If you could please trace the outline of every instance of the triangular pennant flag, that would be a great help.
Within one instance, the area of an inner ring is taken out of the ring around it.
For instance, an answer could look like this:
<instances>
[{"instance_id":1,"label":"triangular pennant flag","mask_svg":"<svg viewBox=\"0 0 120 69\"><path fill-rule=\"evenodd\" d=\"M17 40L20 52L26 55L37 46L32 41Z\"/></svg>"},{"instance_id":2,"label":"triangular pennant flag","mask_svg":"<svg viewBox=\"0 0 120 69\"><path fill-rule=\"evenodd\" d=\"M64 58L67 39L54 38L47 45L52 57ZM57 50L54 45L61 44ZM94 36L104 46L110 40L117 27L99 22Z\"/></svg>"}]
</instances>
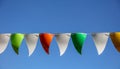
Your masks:
<instances>
[{"instance_id":1,"label":"triangular pennant flag","mask_svg":"<svg viewBox=\"0 0 120 69\"><path fill-rule=\"evenodd\" d=\"M42 46L47 54L49 54L49 50L50 44L51 43L54 36L53 34L47 33L42 33L39 35Z\"/></svg>"},{"instance_id":2,"label":"triangular pennant flag","mask_svg":"<svg viewBox=\"0 0 120 69\"><path fill-rule=\"evenodd\" d=\"M102 53L104 50L106 46L108 40L109 34L110 33L92 33L92 37L98 52L98 55L102 54Z\"/></svg>"},{"instance_id":3,"label":"triangular pennant flag","mask_svg":"<svg viewBox=\"0 0 120 69\"><path fill-rule=\"evenodd\" d=\"M4 52L7 47L10 37L10 36L9 32L8 34L0 34L0 54Z\"/></svg>"},{"instance_id":4,"label":"triangular pennant flag","mask_svg":"<svg viewBox=\"0 0 120 69\"><path fill-rule=\"evenodd\" d=\"M114 45L118 52L119 51L120 53L120 32L113 32L115 33L110 33L110 37Z\"/></svg>"},{"instance_id":5,"label":"triangular pennant flag","mask_svg":"<svg viewBox=\"0 0 120 69\"><path fill-rule=\"evenodd\" d=\"M28 49L29 52L29 56L31 56L34 51L36 47L39 35L40 34L33 33L35 34L25 34L25 37Z\"/></svg>"},{"instance_id":6,"label":"triangular pennant flag","mask_svg":"<svg viewBox=\"0 0 120 69\"><path fill-rule=\"evenodd\" d=\"M79 53L82 54L82 48L85 40L87 36L87 34L85 33L72 33L71 35L74 46Z\"/></svg>"},{"instance_id":7,"label":"triangular pennant flag","mask_svg":"<svg viewBox=\"0 0 120 69\"><path fill-rule=\"evenodd\" d=\"M15 33L11 35L11 41L13 49L16 53L17 54L19 54L19 48L21 44L23 39L24 39L24 34L19 33Z\"/></svg>"},{"instance_id":8,"label":"triangular pennant flag","mask_svg":"<svg viewBox=\"0 0 120 69\"><path fill-rule=\"evenodd\" d=\"M66 50L68 46L68 44L70 37L70 33L64 33L62 34L56 34L55 37L56 35L56 39L60 52L60 56L62 56Z\"/></svg>"}]
</instances>

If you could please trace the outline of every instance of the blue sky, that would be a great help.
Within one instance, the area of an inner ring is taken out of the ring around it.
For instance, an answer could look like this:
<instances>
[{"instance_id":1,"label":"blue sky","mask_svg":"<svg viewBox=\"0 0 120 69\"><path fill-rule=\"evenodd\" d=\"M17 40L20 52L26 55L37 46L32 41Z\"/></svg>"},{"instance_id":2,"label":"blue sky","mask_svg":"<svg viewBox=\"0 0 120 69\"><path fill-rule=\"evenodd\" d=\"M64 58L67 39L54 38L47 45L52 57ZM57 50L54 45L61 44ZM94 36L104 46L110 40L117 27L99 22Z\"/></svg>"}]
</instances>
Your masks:
<instances>
[{"instance_id":1,"label":"blue sky","mask_svg":"<svg viewBox=\"0 0 120 69\"><path fill-rule=\"evenodd\" d=\"M9 44L7 48L3 54L0 54L0 69L36 69L40 68L45 69L92 69L120 69L120 54L114 47L110 39L109 37L109 39L106 47L104 52L99 56L97 55L97 51L95 47L94 43L90 34L92 32L113 32L120 31L119 27L120 25L120 1L118 0L0 0L0 33L18 33L16 32L25 33L35 33L48 32L52 33L73 32L84 32L88 33L88 35L83 48L83 54L81 55L78 54L74 47L71 38L69 44L69 45L64 55L60 57L59 54L59 50L56 42L54 38L51 44L50 51L50 55L47 55L44 51L40 43L40 41L38 41L37 47L35 51L32 56L28 57L28 52L25 41L24 39L23 42L20 48L20 54L16 55L14 51L12 49L10 41Z\"/></svg>"}]
</instances>

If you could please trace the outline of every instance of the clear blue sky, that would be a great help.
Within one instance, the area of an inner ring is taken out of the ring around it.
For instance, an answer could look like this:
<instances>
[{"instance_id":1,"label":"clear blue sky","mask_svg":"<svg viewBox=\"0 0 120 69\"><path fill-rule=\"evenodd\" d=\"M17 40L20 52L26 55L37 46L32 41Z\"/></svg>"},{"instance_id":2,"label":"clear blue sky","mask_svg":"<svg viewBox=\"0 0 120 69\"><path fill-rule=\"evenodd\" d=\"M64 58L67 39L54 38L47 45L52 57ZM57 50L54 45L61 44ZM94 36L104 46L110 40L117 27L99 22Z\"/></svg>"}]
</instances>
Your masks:
<instances>
[{"instance_id":1,"label":"clear blue sky","mask_svg":"<svg viewBox=\"0 0 120 69\"><path fill-rule=\"evenodd\" d=\"M0 54L0 69L74 69L120 69L120 54L114 47L110 39L109 37L109 39L106 47L104 52L99 56L97 55L97 51L95 47L94 43L90 34L92 32L105 32L120 31L120 0L0 0L0 33L13 33L17 32L24 33L32 33L49 32L53 33L70 32L84 32L89 33L85 42L83 49L83 54L81 55L78 54L74 47L71 38L69 44L69 45L65 53L61 58L59 55L59 50L56 42L54 38L51 44L50 51L50 55L47 55L44 51L40 43L40 41L38 41L37 47L35 51L31 57L28 57L28 52L25 41L24 39L23 42L20 48L20 54L16 55L11 46L10 41L7 48L3 54Z\"/></svg>"}]
</instances>

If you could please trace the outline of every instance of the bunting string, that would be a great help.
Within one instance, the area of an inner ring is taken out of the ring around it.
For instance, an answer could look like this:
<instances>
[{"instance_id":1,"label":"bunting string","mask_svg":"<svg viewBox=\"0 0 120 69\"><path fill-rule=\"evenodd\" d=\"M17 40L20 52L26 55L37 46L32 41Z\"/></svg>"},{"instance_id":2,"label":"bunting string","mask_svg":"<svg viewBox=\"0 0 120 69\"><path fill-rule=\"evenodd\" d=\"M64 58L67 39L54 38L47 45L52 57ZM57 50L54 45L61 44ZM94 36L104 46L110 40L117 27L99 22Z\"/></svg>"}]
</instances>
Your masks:
<instances>
[{"instance_id":1,"label":"bunting string","mask_svg":"<svg viewBox=\"0 0 120 69\"><path fill-rule=\"evenodd\" d=\"M25 39L29 54L29 56L31 56L36 48L36 47L38 40L39 39L42 46L44 50L47 54L51 54L49 52L50 45L54 36L56 38L56 42L57 42L60 53L60 56L62 56L65 52L68 46L70 38L71 38L76 51L80 54L82 54L82 49L87 36L88 36L88 33L53 33L55 34L51 33L32 33L28 34L18 33L2 33L4 34L0 34L0 54L2 54L5 50L6 49L9 42L10 40L11 44L11 45L13 49L18 56L19 52L19 49L23 40L24 39ZM98 55L101 55L105 49L109 36L114 46L119 53L120 51L120 32L100 32L98 33L89 33L92 37L94 43L98 53Z\"/></svg>"}]
</instances>

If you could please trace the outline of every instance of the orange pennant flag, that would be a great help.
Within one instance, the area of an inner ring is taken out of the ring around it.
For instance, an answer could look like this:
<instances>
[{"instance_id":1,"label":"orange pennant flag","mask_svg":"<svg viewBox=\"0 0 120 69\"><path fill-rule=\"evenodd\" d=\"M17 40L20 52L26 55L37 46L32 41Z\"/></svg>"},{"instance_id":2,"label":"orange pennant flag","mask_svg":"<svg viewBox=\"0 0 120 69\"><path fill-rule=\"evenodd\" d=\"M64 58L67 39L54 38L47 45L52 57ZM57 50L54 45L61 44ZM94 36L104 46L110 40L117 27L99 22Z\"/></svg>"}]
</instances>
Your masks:
<instances>
[{"instance_id":1,"label":"orange pennant flag","mask_svg":"<svg viewBox=\"0 0 120 69\"><path fill-rule=\"evenodd\" d=\"M116 49L120 52L120 32L113 32L115 33L110 33L110 37Z\"/></svg>"},{"instance_id":2,"label":"orange pennant flag","mask_svg":"<svg viewBox=\"0 0 120 69\"><path fill-rule=\"evenodd\" d=\"M49 50L50 44L51 43L54 36L54 34L48 33L41 33L43 34L39 34L40 39L42 46L47 54L49 54Z\"/></svg>"}]
</instances>

